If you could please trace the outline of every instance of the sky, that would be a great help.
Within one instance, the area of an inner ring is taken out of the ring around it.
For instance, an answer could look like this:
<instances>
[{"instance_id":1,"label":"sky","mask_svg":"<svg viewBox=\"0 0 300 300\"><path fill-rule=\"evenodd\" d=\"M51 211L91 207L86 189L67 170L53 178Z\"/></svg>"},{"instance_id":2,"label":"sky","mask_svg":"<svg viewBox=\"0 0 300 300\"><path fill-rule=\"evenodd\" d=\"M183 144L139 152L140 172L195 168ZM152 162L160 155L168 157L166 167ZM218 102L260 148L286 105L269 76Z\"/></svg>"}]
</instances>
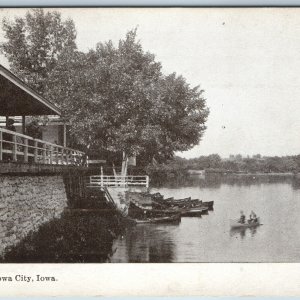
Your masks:
<instances>
[{"instance_id":1,"label":"sky","mask_svg":"<svg viewBox=\"0 0 300 300\"><path fill-rule=\"evenodd\" d=\"M188 151L177 154L189 158L216 153L226 158L231 154L253 155L259 153L268 157L300 154L300 8L187 8L84 8L70 9L58 9L64 19L70 18L74 20L77 31L77 43L79 50L84 51L94 48L97 43L112 40L115 44L131 29L138 27L137 35L144 49L153 53L162 64L164 74L175 72L184 76L191 86L199 86L205 90L204 94L210 113L207 123L207 129L199 145ZM0 19L7 17L11 19L25 14L26 9L0 9ZM4 66L8 66L4 56L0 54L0 61ZM0 28L0 41L4 41L4 33Z\"/></svg>"}]
</instances>

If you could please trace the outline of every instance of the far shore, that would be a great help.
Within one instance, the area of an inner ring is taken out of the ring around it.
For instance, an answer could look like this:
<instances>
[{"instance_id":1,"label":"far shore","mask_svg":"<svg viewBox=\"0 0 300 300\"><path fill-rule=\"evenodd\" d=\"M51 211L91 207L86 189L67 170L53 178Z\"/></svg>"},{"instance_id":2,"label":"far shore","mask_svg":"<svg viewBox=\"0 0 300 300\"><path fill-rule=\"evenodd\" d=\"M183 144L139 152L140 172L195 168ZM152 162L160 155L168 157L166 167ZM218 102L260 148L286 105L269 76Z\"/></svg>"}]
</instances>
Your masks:
<instances>
[{"instance_id":1,"label":"far shore","mask_svg":"<svg viewBox=\"0 0 300 300\"><path fill-rule=\"evenodd\" d=\"M250 173L242 172L223 171L215 171L207 170L206 172L198 173L190 173L190 175L198 175L202 176L207 175L213 175L217 174L222 175L228 175L247 176L295 176L300 177L300 173L286 172L272 172L268 173L260 172L254 173L248 172Z\"/></svg>"},{"instance_id":2,"label":"far shore","mask_svg":"<svg viewBox=\"0 0 300 300\"><path fill-rule=\"evenodd\" d=\"M285 172L281 173L277 172L273 172L269 173L230 173L234 175L245 176L296 176L300 174L295 174L291 172Z\"/></svg>"}]
</instances>

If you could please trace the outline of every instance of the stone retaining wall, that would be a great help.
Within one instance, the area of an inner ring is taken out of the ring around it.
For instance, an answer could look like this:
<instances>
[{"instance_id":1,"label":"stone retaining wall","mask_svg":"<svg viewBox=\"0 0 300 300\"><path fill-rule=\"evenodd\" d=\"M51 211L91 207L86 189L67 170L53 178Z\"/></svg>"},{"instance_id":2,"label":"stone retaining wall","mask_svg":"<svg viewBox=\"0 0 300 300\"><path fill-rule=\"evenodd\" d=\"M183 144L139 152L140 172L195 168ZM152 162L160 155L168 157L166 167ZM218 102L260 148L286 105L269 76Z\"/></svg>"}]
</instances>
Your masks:
<instances>
[{"instance_id":1,"label":"stone retaining wall","mask_svg":"<svg viewBox=\"0 0 300 300\"><path fill-rule=\"evenodd\" d=\"M37 231L40 225L54 218L59 218L67 204L67 199L64 182L62 176L51 176L0 176L0 255L3 255L6 247L15 245L31 231Z\"/></svg>"}]
</instances>

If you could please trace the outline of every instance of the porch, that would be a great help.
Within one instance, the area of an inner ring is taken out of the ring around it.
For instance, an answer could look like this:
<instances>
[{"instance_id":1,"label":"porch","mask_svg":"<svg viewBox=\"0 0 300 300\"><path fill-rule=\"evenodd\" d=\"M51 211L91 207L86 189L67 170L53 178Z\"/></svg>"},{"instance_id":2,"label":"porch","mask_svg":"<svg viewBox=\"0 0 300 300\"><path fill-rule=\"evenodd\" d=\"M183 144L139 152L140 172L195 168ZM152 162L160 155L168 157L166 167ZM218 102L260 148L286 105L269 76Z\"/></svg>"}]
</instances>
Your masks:
<instances>
[{"instance_id":1,"label":"porch","mask_svg":"<svg viewBox=\"0 0 300 300\"><path fill-rule=\"evenodd\" d=\"M86 166L85 154L80 151L66 147L65 132L63 145L59 145L55 142L40 139L31 133L27 132L26 121L26 116L61 116L61 111L57 106L43 97L22 81L7 69L0 65L0 83L1 87L0 96L0 117L5 118L5 127L0 127L0 158L1 168L6 168L5 165L13 167L13 164L26 164L27 167L21 169L28 169L28 165L46 165L69 166ZM21 117L22 123L22 131L17 132L14 122Z\"/></svg>"},{"instance_id":2,"label":"porch","mask_svg":"<svg viewBox=\"0 0 300 300\"><path fill-rule=\"evenodd\" d=\"M33 138L27 135L19 133L2 128L0 128L0 161L6 161L41 164L69 165L80 166L85 165L85 156L84 152L65 147L45 141Z\"/></svg>"}]
</instances>

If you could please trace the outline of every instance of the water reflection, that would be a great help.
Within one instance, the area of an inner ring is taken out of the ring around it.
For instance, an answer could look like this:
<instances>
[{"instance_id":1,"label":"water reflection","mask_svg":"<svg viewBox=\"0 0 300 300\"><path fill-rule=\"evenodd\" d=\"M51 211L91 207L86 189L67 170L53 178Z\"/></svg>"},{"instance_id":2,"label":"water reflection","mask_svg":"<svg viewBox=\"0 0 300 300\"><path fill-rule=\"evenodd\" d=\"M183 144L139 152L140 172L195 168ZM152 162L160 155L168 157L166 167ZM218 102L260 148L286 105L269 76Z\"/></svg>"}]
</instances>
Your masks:
<instances>
[{"instance_id":1,"label":"water reflection","mask_svg":"<svg viewBox=\"0 0 300 300\"><path fill-rule=\"evenodd\" d=\"M249 228L231 228L230 231L230 237L235 238L238 236L239 237L242 239L244 239L246 236L247 231L249 233L251 237L255 237L254 236L257 232L257 228L255 227L251 227Z\"/></svg>"},{"instance_id":2,"label":"water reflection","mask_svg":"<svg viewBox=\"0 0 300 300\"><path fill-rule=\"evenodd\" d=\"M143 225L138 225L134 227L127 228L125 234L126 238L120 237L115 241L114 246L115 252L110 261L115 262L153 262L158 263L162 262L166 263L174 261L174 249L175 245L172 236L172 231L176 230L177 226L170 224L165 225L145 224Z\"/></svg>"},{"instance_id":3,"label":"water reflection","mask_svg":"<svg viewBox=\"0 0 300 300\"><path fill-rule=\"evenodd\" d=\"M115 262L300 262L300 217L300 186L300 179L290 175L255 176L245 175L228 175L226 176L208 176L204 179L196 176L188 176L180 185L176 179L160 187L152 188L150 192L159 192L167 197L182 198L186 197L199 198L205 201L214 201L214 211L201 218L183 218L178 226L163 227L156 225L138 227L126 232L123 238L114 242L117 249L110 261ZM231 229L230 220L239 216L240 209L248 215L253 209L263 220L264 225L250 228Z\"/></svg>"},{"instance_id":4,"label":"water reflection","mask_svg":"<svg viewBox=\"0 0 300 300\"><path fill-rule=\"evenodd\" d=\"M300 178L298 177L294 177L296 178L293 178L292 182L292 186L294 190L296 190L300 189Z\"/></svg>"}]
</instances>

